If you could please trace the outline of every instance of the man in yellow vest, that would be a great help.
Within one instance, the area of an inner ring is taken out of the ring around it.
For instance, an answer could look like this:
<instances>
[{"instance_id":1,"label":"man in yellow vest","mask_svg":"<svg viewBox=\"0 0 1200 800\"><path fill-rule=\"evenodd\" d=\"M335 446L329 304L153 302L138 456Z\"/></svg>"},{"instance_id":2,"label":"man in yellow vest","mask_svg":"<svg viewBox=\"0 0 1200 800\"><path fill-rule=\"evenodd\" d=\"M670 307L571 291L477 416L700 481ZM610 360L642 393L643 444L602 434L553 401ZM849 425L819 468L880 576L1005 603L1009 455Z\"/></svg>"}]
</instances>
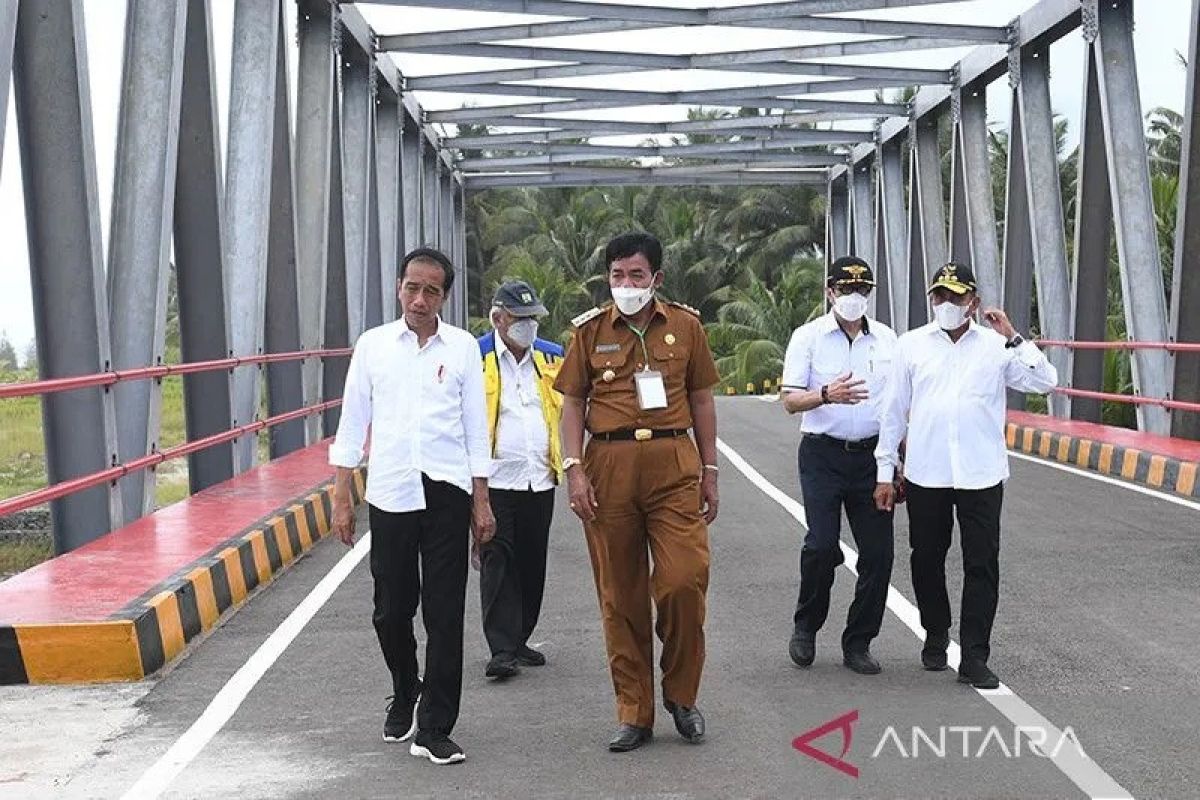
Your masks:
<instances>
[{"instance_id":1,"label":"man in yellow vest","mask_svg":"<svg viewBox=\"0 0 1200 800\"><path fill-rule=\"evenodd\" d=\"M491 654L485 674L498 680L516 675L522 666L545 665L545 657L527 644L541 612L549 531L554 507L554 490L562 475L562 448L559 428L563 397L552 388L564 354L561 346L537 337L537 318L547 313L532 287L520 280L503 283L495 293L490 318L495 329L479 339L483 366L492 458L488 490L496 520L495 538L480 548L482 623Z\"/></svg>"}]
</instances>

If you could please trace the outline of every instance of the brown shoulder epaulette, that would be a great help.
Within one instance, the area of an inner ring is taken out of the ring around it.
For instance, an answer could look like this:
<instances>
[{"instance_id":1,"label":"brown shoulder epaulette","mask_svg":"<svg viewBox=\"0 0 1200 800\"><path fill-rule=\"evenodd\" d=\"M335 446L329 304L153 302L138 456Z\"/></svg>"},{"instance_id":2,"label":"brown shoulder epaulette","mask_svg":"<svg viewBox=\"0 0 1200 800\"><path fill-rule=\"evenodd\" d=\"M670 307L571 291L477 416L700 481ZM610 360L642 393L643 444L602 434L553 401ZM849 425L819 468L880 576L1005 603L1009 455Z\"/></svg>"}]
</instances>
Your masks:
<instances>
[{"instance_id":1,"label":"brown shoulder epaulette","mask_svg":"<svg viewBox=\"0 0 1200 800\"><path fill-rule=\"evenodd\" d=\"M698 317L701 317L701 312L695 308L683 303L675 301L668 301L669 305L683 309Z\"/></svg>"},{"instance_id":2,"label":"brown shoulder epaulette","mask_svg":"<svg viewBox=\"0 0 1200 800\"><path fill-rule=\"evenodd\" d=\"M606 305L595 307L575 317L571 321L572 326L577 328L582 326L591 320L602 314L609 307Z\"/></svg>"}]
</instances>

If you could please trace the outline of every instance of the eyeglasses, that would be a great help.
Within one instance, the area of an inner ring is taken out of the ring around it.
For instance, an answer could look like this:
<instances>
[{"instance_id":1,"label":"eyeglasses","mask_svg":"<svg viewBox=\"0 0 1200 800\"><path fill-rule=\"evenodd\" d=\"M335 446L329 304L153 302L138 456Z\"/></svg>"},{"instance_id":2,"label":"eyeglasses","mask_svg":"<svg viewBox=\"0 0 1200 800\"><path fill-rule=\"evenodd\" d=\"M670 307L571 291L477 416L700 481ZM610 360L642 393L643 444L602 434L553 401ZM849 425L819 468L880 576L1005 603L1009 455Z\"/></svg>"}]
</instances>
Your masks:
<instances>
[{"instance_id":1,"label":"eyeglasses","mask_svg":"<svg viewBox=\"0 0 1200 800\"><path fill-rule=\"evenodd\" d=\"M873 288L871 285L845 285L832 287L835 294L842 296L846 296L857 293L863 296L869 296Z\"/></svg>"}]
</instances>

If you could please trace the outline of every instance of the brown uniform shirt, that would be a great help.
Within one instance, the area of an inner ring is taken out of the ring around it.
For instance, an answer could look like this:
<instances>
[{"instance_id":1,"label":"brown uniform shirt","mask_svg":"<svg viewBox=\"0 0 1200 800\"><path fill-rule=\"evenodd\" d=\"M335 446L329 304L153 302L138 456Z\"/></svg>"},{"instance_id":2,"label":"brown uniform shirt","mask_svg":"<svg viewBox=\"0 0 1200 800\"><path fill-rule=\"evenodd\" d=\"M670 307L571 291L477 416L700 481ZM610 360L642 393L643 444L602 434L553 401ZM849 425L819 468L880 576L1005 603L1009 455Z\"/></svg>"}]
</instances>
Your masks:
<instances>
[{"instance_id":1,"label":"brown uniform shirt","mask_svg":"<svg viewBox=\"0 0 1200 800\"><path fill-rule=\"evenodd\" d=\"M664 429L687 429L693 426L688 392L714 387L720 380L703 325L695 313L683 306L654 300L655 312L645 333L645 354L639 340L615 306L609 306L577 326L554 386L561 394L589 400L585 427L594 434L639 428ZM667 408L645 411L639 408L633 373L645 368L647 355L651 369L662 373L667 399Z\"/></svg>"}]
</instances>

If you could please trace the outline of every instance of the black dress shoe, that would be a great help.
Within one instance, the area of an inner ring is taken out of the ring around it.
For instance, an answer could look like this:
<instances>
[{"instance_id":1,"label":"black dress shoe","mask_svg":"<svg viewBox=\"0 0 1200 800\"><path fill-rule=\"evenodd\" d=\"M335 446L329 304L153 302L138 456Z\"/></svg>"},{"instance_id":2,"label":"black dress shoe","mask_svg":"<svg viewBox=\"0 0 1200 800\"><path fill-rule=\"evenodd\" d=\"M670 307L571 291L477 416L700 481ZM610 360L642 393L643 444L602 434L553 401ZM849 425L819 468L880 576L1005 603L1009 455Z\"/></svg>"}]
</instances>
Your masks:
<instances>
[{"instance_id":1,"label":"black dress shoe","mask_svg":"<svg viewBox=\"0 0 1200 800\"><path fill-rule=\"evenodd\" d=\"M664 702L664 706L672 715L677 730L684 739L692 743L699 743L703 739L705 732L705 720L698 708L678 705L668 700Z\"/></svg>"},{"instance_id":2,"label":"black dress shoe","mask_svg":"<svg viewBox=\"0 0 1200 800\"><path fill-rule=\"evenodd\" d=\"M486 677L502 679L512 677L516 675L520 672L519 664L515 655L507 653L501 653L493 656L487 665L485 672Z\"/></svg>"},{"instance_id":3,"label":"black dress shoe","mask_svg":"<svg viewBox=\"0 0 1200 800\"><path fill-rule=\"evenodd\" d=\"M984 664L978 663L962 662L959 669L958 682L969 684L978 689L997 689L1000 683L998 677Z\"/></svg>"},{"instance_id":4,"label":"black dress shoe","mask_svg":"<svg viewBox=\"0 0 1200 800\"><path fill-rule=\"evenodd\" d=\"M612 752L626 752L634 750L651 741L653 734L652 729L641 727L626 723L622 723L608 745L608 749Z\"/></svg>"},{"instance_id":5,"label":"black dress shoe","mask_svg":"<svg viewBox=\"0 0 1200 800\"><path fill-rule=\"evenodd\" d=\"M791 659L797 666L804 667L811 666L815 658L815 634L796 629L793 634L789 644L789 654Z\"/></svg>"},{"instance_id":6,"label":"black dress shoe","mask_svg":"<svg viewBox=\"0 0 1200 800\"><path fill-rule=\"evenodd\" d=\"M881 667L877 660L876 661L866 649L861 651L848 651L844 652L844 665L856 673L864 675L873 675L881 673Z\"/></svg>"},{"instance_id":7,"label":"black dress shoe","mask_svg":"<svg viewBox=\"0 0 1200 800\"><path fill-rule=\"evenodd\" d=\"M921 654L921 659L924 669L931 671L943 671L948 668L947 653L949 642L949 632L934 633L930 631L927 635Z\"/></svg>"},{"instance_id":8,"label":"black dress shoe","mask_svg":"<svg viewBox=\"0 0 1200 800\"><path fill-rule=\"evenodd\" d=\"M517 649L516 658L520 665L527 666L542 666L546 664L546 659L543 654L525 645L523 645Z\"/></svg>"}]
</instances>

